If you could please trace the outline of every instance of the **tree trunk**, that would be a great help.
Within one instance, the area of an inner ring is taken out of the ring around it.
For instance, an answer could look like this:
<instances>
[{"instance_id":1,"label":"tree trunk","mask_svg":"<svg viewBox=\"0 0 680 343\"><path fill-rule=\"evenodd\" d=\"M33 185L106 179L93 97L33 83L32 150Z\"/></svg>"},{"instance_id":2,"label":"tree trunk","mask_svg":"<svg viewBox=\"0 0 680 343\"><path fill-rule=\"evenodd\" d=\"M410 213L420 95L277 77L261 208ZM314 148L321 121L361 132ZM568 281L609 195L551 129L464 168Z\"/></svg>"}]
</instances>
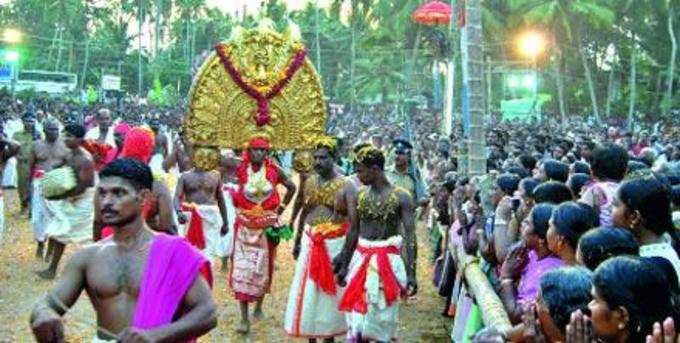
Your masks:
<instances>
[{"instance_id":1,"label":"tree trunk","mask_svg":"<svg viewBox=\"0 0 680 343\"><path fill-rule=\"evenodd\" d=\"M482 78L483 76L483 57L482 48L483 38L480 0L468 0L466 3L466 34L467 45L461 48L467 50L467 80L469 103L470 122L468 152L468 174L472 176L486 174L486 168L485 139L484 126L484 91Z\"/></svg>"},{"instance_id":2,"label":"tree trunk","mask_svg":"<svg viewBox=\"0 0 680 343\"><path fill-rule=\"evenodd\" d=\"M155 16L154 49L154 58L158 57L160 46L159 48L160 43L161 21L161 14L162 10L163 0L156 0L156 12Z\"/></svg>"},{"instance_id":3,"label":"tree trunk","mask_svg":"<svg viewBox=\"0 0 680 343\"><path fill-rule=\"evenodd\" d=\"M143 14L142 3L143 0L138 0L138 7L137 11L138 17L137 19L138 23L138 96L140 97L142 96L143 84L142 86L143 81L142 68L142 23L144 16Z\"/></svg>"},{"instance_id":4,"label":"tree trunk","mask_svg":"<svg viewBox=\"0 0 680 343\"><path fill-rule=\"evenodd\" d=\"M597 98L594 84L589 63L582 43L579 38L579 44L578 48L581 58L590 95L592 106L592 113L598 123L601 121L597 103Z\"/></svg>"},{"instance_id":5,"label":"tree trunk","mask_svg":"<svg viewBox=\"0 0 680 343\"><path fill-rule=\"evenodd\" d=\"M561 122L564 123L566 122L567 114L565 102L564 91L564 82L562 72L562 56L561 49L558 47L555 54L556 58L554 65L555 71L557 88L558 98L558 102L560 114Z\"/></svg>"},{"instance_id":6,"label":"tree trunk","mask_svg":"<svg viewBox=\"0 0 680 343\"><path fill-rule=\"evenodd\" d=\"M88 65L89 61L90 45L90 41L89 36L86 38L85 53L83 68L80 80L80 88L81 92L84 89L85 85L85 81L87 73Z\"/></svg>"},{"instance_id":7,"label":"tree trunk","mask_svg":"<svg viewBox=\"0 0 680 343\"><path fill-rule=\"evenodd\" d=\"M351 22L351 44L350 48L351 52L350 67L350 85L351 89L350 102L350 110L353 114L355 105L356 97L356 90L354 82L355 74L356 47L356 43L355 24L356 20L355 18L357 14L356 0L351 0L352 15Z\"/></svg>"},{"instance_id":8,"label":"tree trunk","mask_svg":"<svg viewBox=\"0 0 680 343\"><path fill-rule=\"evenodd\" d=\"M610 69L608 77L608 81L607 94L605 112L605 116L606 118L610 118L611 112L611 107L614 90L614 66L610 66Z\"/></svg>"},{"instance_id":9,"label":"tree trunk","mask_svg":"<svg viewBox=\"0 0 680 343\"><path fill-rule=\"evenodd\" d=\"M318 1L316 1L315 20L315 34L316 56L317 63L316 70L317 68L317 73L322 76L321 65L321 54L320 37L319 6Z\"/></svg>"},{"instance_id":10,"label":"tree trunk","mask_svg":"<svg viewBox=\"0 0 680 343\"><path fill-rule=\"evenodd\" d=\"M667 117L672 106L673 94L673 87L675 67L677 51L677 42L674 30L673 17L674 19L674 9L669 1L668 18L668 31L671 42L671 54L669 64L667 80L667 86L666 91L665 98L662 105L663 109L663 115Z\"/></svg>"},{"instance_id":11,"label":"tree trunk","mask_svg":"<svg viewBox=\"0 0 680 343\"><path fill-rule=\"evenodd\" d=\"M633 124L635 108L636 98L636 79L637 75L636 64L636 51L637 47L636 38L635 34L633 32L631 51L630 69L629 84L629 96L628 119L628 127L630 131L633 127Z\"/></svg>"}]
</instances>

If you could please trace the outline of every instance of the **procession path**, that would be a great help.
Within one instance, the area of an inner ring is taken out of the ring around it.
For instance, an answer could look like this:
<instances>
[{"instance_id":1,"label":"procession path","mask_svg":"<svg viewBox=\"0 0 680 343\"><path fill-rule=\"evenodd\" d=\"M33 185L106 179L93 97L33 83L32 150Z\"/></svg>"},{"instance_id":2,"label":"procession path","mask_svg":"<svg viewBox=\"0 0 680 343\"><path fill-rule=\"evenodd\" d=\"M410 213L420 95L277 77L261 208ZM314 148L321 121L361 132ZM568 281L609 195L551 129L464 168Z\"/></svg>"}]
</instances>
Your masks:
<instances>
[{"instance_id":1,"label":"procession path","mask_svg":"<svg viewBox=\"0 0 680 343\"><path fill-rule=\"evenodd\" d=\"M36 260L34 256L35 246L33 242L27 219L19 216L15 192L11 190L5 192L5 210L6 226L4 234L0 238L0 342L33 342L28 322L31 309L36 300L43 295L52 283L40 280L33 272L44 268L45 264ZM282 325L288 291L294 268L294 262L290 253L290 243L284 243L279 248L272 294L265 298L265 319L253 324L252 333L247 338L234 332L239 316L238 307L226 285L225 273L217 272L214 292L219 310L218 327L208 335L200 339L200 342L290 342L294 341L285 336ZM401 307L400 322L399 328L402 342L447 342L451 322L440 315L444 301L437 293L431 282L432 269L428 261L430 253L425 246L426 236L423 229L419 229L420 247L418 274L420 289L419 295ZM93 310L84 292L78 302L65 318L66 335L69 342L90 342L95 332L93 325L95 321ZM68 259L75 248L67 246L64 261Z\"/></svg>"}]
</instances>

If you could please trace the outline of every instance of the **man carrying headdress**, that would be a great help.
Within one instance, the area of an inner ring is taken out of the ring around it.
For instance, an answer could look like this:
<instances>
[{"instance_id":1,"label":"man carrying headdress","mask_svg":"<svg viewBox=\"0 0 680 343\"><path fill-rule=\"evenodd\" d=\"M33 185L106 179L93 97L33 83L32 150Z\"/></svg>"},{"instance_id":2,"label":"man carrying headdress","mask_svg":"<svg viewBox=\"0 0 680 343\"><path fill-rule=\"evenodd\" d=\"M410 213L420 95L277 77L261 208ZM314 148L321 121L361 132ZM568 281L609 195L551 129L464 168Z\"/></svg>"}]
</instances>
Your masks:
<instances>
[{"instance_id":1,"label":"man carrying headdress","mask_svg":"<svg viewBox=\"0 0 680 343\"><path fill-rule=\"evenodd\" d=\"M276 244L268 238L268 234L274 234L280 226L279 218L295 194L296 186L282 170L273 161L269 156L270 146L268 139L261 137L255 137L250 140L236 173L239 185L237 191L232 194L237 213L237 218L235 226L234 243L229 281L236 298L240 304L241 322L236 330L240 333L248 333L250 329L248 308L250 302L257 302L253 315L257 320L263 318L262 303L265 294L269 292L272 279ZM277 188L280 183L287 189L282 203Z\"/></svg>"},{"instance_id":2,"label":"man carrying headdress","mask_svg":"<svg viewBox=\"0 0 680 343\"><path fill-rule=\"evenodd\" d=\"M348 342L380 341L387 342L397 338L398 304L400 296L415 295L417 288L415 269L416 253L415 228L413 216L414 206L412 198L406 191L389 183L384 171L385 159L383 153L372 145L361 149L356 156L357 176L366 187L360 188L357 198L357 225L351 228L342 251L334 260L334 268L339 282L343 286L347 278L347 286L339 304L339 310L347 312ZM403 243L405 247L405 259L399 254Z\"/></svg>"},{"instance_id":3,"label":"man carrying headdress","mask_svg":"<svg viewBox=\"0 0 680 343\"><path fill-rule=\"evenodd\" d=\"M317 140L313 154L315 173L308 177L298 193L303 203L294 246L293 255L297 261L293 281L290 288L286 313L284 319L284 327L287 334L293 337L307 338L311 341L318 339L333 341L334 337L344 334L347 329L343 313L338 310L338 302L342 291L336 283L331 262L340 252L344 245L346 233L355 222L356 192L355 186L334 167L338 152L337 142L334 138L328 137Z\"/></svg>"}]
</instances>

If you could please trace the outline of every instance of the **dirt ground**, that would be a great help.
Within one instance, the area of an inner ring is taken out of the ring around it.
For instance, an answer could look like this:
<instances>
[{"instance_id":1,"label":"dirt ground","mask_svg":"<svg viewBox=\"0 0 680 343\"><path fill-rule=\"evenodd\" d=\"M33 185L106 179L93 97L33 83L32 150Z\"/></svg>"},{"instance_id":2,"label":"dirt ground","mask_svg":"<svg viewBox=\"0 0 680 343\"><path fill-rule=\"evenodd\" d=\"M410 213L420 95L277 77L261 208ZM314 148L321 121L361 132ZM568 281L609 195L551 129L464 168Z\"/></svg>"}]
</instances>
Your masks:
<instances>
[{"instance_id":1,"label":"dirt ground","mask_svg":"<svg viewBox=\"0 0 680 343\"><path fill-rule=\"evenodd\" d=\"M34 258L35 248L27 218L19 216L16 193L9 189L5 194L5 232L0 237L0 342L33 342L28 323L29 314L35 301L44 294L52 283L38 278L33 272L44 268L45 264ZM234 332L239 319L238 306L227 287L225 274L218 272L215 287L213 292L219 307L218 327L209 334L201 338L199 342L291 342L295 341L285 336L282 323L290 284L294 268L294 262L290 253L290 243L283 243L279 248L272 292L265 300L265 319L252 325L252 333L245 337ZM400 321L399 327L401 342L447 342L451 321L442 317L440 313L443 307L444 299L438 296L431 282L432 269L428 261L430 253L424 245L425 237L424 229L419 228L420 247L418 277L420 288L419 295L401 306ZM94 325L95 317L87 296L83 293L76 305L64 318L68 342L90 342L95 332ZM67 247L64 262L77 247ZM215 267L219 269L219 261Z\"/></svg>"}]
</instances>

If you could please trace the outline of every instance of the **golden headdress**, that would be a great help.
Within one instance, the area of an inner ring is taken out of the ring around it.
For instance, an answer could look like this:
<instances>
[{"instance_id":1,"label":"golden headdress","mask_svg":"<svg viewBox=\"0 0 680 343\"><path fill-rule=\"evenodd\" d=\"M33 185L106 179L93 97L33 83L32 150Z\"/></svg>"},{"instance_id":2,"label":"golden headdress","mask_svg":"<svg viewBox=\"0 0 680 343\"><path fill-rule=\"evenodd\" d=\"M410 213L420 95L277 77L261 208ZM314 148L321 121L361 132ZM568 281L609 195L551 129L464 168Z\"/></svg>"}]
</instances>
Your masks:
<instances>
[{"instance_id":1,"label":"golden headdress","mask_svg":"<svg viewBox=\"0 0 680 343\"><path fill-rule=\"evenodd\" d=\"M214 52L208 57L198 71L190 92L190 105L185 122L185 131L189 140L197 146L218 146L222 148L243 148L253 136L267 137L273 150L292 149L310 149L314 147L314 139L325 134L326 110L321 83L313 65L307 57L307 51L292 25L283 33L276 32L270 20L264 18L256 29L235 28L229 41L217 45Z\"/></svg>"}]
</instances>

